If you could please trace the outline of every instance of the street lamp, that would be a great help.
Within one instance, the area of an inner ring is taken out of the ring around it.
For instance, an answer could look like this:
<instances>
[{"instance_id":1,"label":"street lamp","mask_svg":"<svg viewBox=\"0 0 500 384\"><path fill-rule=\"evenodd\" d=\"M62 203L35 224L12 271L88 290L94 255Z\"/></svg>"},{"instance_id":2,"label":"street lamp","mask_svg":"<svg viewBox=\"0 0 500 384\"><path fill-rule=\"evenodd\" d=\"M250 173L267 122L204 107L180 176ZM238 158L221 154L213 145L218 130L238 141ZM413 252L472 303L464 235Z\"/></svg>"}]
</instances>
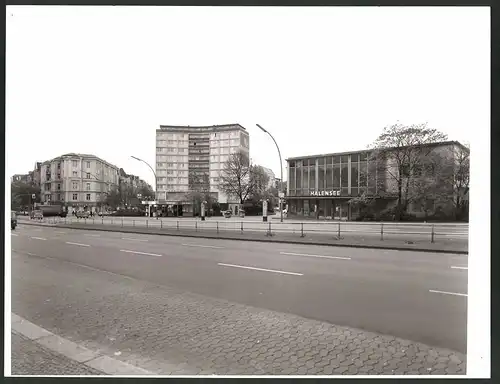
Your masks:
<instances>
[{"instance_id":1,"label":"street lamp","mask_svg":"<svg viewBox=\"0 0 500 384\"><path fill-rule=\"evenodd\" d=\"M136 160L144 163L150 168L154 175L155 181L155 186L154 195L155 201L157 204L157 178L156 174L154 170L150 165L150 164L143 160L137 157L133 156L131 156L132 158ZM157 211L156 218L158 221L158 213Z\"/></svg>"},{"instance_id":2,"label":"street lamp","mask_svg":"<svg viewBox=\"0 0 500 384\"><path fill-rule=\"evenodd\" d=\"M283 222L283 199L284 195L283 190L283 173L282 160L279 148L277 143L273 136L272 136L270 132L269 132L260 125L256 124L262 131L266 133L271 137L275 144L277 148L279 156L280 162L280 170L281 174L280 187L280 191L279 189L280 194L279 198L280 204L280 212L281 216L280 221Z\"/></svg>"}]
</instances>

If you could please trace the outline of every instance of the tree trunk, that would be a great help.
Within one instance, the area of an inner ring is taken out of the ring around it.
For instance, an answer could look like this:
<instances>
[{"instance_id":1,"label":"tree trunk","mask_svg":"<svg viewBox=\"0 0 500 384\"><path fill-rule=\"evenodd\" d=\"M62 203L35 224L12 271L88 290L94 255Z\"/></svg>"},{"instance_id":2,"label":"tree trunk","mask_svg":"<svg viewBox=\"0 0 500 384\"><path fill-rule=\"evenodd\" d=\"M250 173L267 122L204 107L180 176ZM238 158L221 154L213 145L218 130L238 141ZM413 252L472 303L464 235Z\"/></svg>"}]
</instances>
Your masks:
<instances>
[{"instance_id":1,"label":"tree trunk","mask_svg":"<svg viewBox=\"0 0 500 384\"><path fill-rule=\"evenodd\" d=\"M401 217L402 201L402 182L400 179L398 182L398 200L396 212L396 220L399 221L400 221Z\"/></svg>"}]
</instances>

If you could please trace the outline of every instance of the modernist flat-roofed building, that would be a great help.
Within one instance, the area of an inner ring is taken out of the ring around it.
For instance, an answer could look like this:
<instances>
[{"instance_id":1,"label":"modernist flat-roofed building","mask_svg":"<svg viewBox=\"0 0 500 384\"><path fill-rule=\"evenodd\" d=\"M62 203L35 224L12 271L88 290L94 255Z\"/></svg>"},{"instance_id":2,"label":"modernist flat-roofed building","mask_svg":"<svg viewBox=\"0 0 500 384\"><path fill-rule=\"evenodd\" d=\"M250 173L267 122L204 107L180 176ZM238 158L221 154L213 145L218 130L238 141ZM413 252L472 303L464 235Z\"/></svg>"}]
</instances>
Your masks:
<instances>
[{"instance_id":1,"label":"modernist flat-roofed building","mask_svg":"<svg viewBox=\"0 0 500 384\"><path fill-rule=\"evenodd\" d=\"M379 209L385 209L394 206L397 200L397 185L387 174L393 165L387 164L381 167L370 160L370 150L356 151L287 158L287 202L289 215L317 217L346 220L353 219L359 214L349 201L355 197L363 195L376 197L382 188L384 192L384 197L378 206ZM453 157L454 147L465 147L456 141L449 141L425 145L433 152L441 154L451 162L455 161ZM411 205L409 211L419 213L421 208Z\"/></svg>"},{"instance_id":2,"label":"modernist flat-roofed building","mask_svg":"<svg viewBox=\"0 0 500 384\"><path fill-rule=\"evenodd\" d=\"M119 179L119 168L94 155L88 154L83 154L69 153L41 163L40 172L40 182L42 203L48 204L55 203L60 203L66 205L70 209L77 209L86 208L90 210L97 210L96 208L104 203L108 192L113 188L117 188Z\"/></svg>"},{"instance_id":3,"label":"modernist flat-roofed building","mask_svg":"<svg viewBox=\"0 0 500 384\"><path fill-rule=\"evenodd\" d=\"M157 195L158 203L163 206L176 206L176 212L186 216L193 215L193 203L186 198L190 191L203 189L208 191L222 204L226 204L228 208L234 210L238 203L234 198L227 196L218 189L219 179L225 163L228 159L230 154L240 151L249 152L249 135L245 128L238 124L230 124L226 125L202 126L176 126L162 125L156 131L156 155Z\"/></svg>"}]
</instances>

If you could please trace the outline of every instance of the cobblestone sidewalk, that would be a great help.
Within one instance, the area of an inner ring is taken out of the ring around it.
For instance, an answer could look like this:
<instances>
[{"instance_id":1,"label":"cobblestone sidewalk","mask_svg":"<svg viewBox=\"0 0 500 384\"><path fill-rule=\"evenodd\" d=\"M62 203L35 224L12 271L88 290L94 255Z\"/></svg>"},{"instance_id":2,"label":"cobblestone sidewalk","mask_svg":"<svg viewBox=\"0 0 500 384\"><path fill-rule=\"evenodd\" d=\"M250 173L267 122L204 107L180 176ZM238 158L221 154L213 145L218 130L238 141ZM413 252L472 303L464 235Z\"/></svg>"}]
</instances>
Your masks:
<instances>
[{"instance_id":1,"label":"cobblestone sidewalk","mask_svg":"<svg viewBox=\"0 0 500 384\"><path fill-rule=\"evenodd\" d=\"M148 283L130 278L64 262L20 255L12 260L12 310L29 321L91 349L113 356L118 354L120 360L161 375L225 374L298 375L413 374L417 375L440 374L465 374L466 356L449 350L429 346L397 338L312 320L293 315L251 307Z\"/></svg>"},{"instance_id":2,"label":"cobblestone sidewalk","mask_svg":"<svg viewBox=\"0 0 500 384\"><path fill-rule=\"evenodd\" d=\"M11 371L12 375L20 375L24 376L39 375L102 375L102 372L96 370L56 353L25 337L14 332L11 332Z\"/></svg>"}]
</instances>

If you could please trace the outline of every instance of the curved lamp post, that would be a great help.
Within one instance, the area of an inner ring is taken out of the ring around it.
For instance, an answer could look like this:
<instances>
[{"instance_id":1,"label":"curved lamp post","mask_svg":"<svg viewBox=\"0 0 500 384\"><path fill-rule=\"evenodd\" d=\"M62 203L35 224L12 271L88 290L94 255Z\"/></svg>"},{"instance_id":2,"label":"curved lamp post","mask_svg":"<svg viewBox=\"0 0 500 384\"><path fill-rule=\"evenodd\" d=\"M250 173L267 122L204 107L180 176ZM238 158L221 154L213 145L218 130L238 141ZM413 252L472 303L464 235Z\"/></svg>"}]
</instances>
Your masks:
<instances>
[{"instance_id":1,"label":"curved lamp post","mask_svg":"<svg viewBox=\"0 0 500 384\"><path fill-rule=\"evenodd\" d=\"M262 131L266 133L271 137L275 144L277 148L279 156L280 162L280 170L281 174L280 187L279 192L280 190L280 195L283 195L283 171L282 160L279 148L277 143L273 136L272 136L270 132L269 132L260 125L256 124ZM280 215L281 213L280 221L283 222L283 198L279 196L280 206Z\"/></svg>"},{"instance_id":2,"label":"curved lamp post","mask_svg":"<svg viewBox=\"0 0 500 384\"><path fill-rule=\"evenodd\" d=\"M137 157L133 156L131 156L131 158L144 163L150 168L154 175L155 181L154 198L157 203L157 179L156 174L154 170L150 165L150 164L143 160ZM156 218L158 221L158 211L156 214Z\"/></svg>"}]
</instances>

